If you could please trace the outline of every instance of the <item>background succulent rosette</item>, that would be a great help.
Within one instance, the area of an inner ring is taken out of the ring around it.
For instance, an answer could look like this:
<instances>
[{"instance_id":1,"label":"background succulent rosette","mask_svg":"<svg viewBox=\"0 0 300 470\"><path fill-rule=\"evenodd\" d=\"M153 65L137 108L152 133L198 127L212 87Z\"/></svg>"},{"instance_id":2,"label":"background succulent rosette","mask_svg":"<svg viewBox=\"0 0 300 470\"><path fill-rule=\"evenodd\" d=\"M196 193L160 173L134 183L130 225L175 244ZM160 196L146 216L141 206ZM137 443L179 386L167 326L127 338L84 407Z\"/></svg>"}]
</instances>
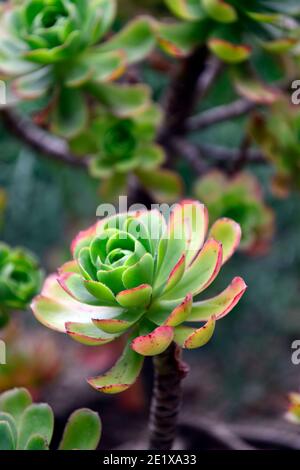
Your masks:
<instances>
[{"instance_id":1,"label":"background succulent rosette","mask_svg":"<svg viewBox=\"0 0 300 470\"><path fill-rule=\"evenodd\" d=\"M222 266L231 256L240 242L241 233L240 226L231 219L220 219L212 226L207 240L208 215L205 206L195 201L184 201L174 206L167 223L160 211L142 211L120 214L100 221L94 226L78 235L72 243L73 260L62 266L58 275L51 275L46 281L41 294L33 301L32 308L37 319L49 328L66 333L74 339L86 345L102 345L112 341L127 333L127 343L122 356L115 366L104 375L88 379L92 386L106 393L116 393L127 389L136 379L140 372L145 356L152 356L163 353L174 340L181 348L192 349L205 345L213 335L216 322L230 312L244 293L246 286L242 278L236 277L224 291L210 299L194 302L194 297L209 287L218 274ZM197 327L189 326L199 322L203 324Z\"/></svg>"},{"instance_id":2,"label":"background succulent rosette","mask_svg":"<svg viewBox=\"0 0 300 470\"><path fill-rule=\"evenodd\" d=\"M118 102L120 107L126 107L140 98L140 92L135 93L120 85L108 86L110 82L120 77L129 65L146 57L155 45L155 39L149 18L140 17L128 24L124 29L105 41L116 16L116 0L30 0L21 3L2 6L0 18L0 75L7 83L9 91L7 98L8 105L14 105L23 100L37 100L45 97L48 121L52 131L68 138L77 134L87 125L88 109L87 94L103 102L104 106Z\"/></svg>"},{"instance_id":3,"label":"background succulent rosette","mask_svg":"<svg viewBox=\"0 0 300 470\"><path fill-rule=\"evenodd\" d=\"M165 0L166 4L174 15L184 21L173 25L163 24L159 27L160 41L163 47L169 52L176 55L184 54L192 46L206 43L209 49L222 60L229 63L239 63L249 59L255 46L262 48L269 52L285 52L293 48L298 43L297 32L297 20L299 13L299 5L293 0L283 3L279 1L262 0L252 0L240 2L233 0Z\"/></svg>"},{"instance_id":4,"label":"background succulent rosette","mask_svg":"<svg viewBox=\"0 0 300 470\"><path fill-rule=\"evenodd\" d=\"M228 177L219 171L215 170L210 172L196 182L194 191L196 196L207 205L212 223L222 216L232 218L240 224L242 229L242 237L240 245L240 249L252 254L261 254L266 252L270 246L274 232L274 215L271 209L265 204L262 190L258 181L255 176L247 172L241 172L232 177Z\"/></svg>"},{"instance_id":5,"label":"background succulent rosette","mask_svg":"<svg viewBox=\"0 0 300 470\"><path fill-rule=\"evenodd\" d=\"M22 248L11 248L7 245L1 242L0 245L0 325L6 323L8 310L17 309L25 309L31 301L34 296L38 293L41 287L43 278L43 274L40 268L37 258L30 252Z\"/></svg>"},{"instance_id":6,"label":"background succulent rosette","mask_svg":"<svg viewBox=\"0 0 300 470\"><path fill-rule=\"evenodd\" d=\"M50 406L45 403L34 403L30 394L25 388L15 388L0 394L0 451L7 451L23 450L34 451L42 451L49 450L53 435L54 429L54 415ZM101 435L102 426L98 414L86 408L82 408L77 410L71 414L65 427L59 446L59 450L94 450L98 445Z\"/></svg>"}]
</instances>

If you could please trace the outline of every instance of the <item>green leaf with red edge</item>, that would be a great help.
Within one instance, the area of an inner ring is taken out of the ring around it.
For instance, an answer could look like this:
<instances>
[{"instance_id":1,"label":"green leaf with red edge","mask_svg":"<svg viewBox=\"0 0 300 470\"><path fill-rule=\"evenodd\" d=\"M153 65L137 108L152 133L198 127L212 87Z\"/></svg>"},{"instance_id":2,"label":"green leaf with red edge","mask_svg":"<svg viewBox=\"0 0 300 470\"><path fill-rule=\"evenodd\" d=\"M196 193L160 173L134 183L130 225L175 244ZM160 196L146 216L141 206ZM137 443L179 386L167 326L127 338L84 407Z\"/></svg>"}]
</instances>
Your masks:
<instances>
[{"instance_id":1,"label":"green leaf with red edge","mask_svg":"<svg viewBox=\"0 0 300 470\"><path fill-rule=\"evenodd\" d=\"M113 318L121 314L123 309L120 307L113 307L93 306L78 302L62 289L58 283L56 275L51 275L46 280L41 295L36 297L32 303L31 307L34 314L38 320L40 322L49 328L66 333L65 325L67 322L78 323L83 323L90 324L93 319L98 319Z\"/></svg>"},{"instance_id":2,"label":"green leaf with red edge","mask_svg":"<svg viewBox=\"0 0 300 470\"><path fill-rule=\"evenodd\" d=\"M239 277L235 277L232 281L230 285L222 292L218 295L212 298L198 302L194 302L190 313L186 321L190 322L201 321L208 321L214 315L217 321L222 318L228 314L237 304L245 292L247 287L243 279Z\"/></svg>"},{"instance_id":3,"label":"green leaf with red edge","mask_svg":"<svg viewBox=\"0 0 300 470\"><path fill-rule=\"evenodd\" d=\"M169 55L179 58L187 56L191 52L193 48L201 43L206 39L208 32L205 22L191 23L166 23L158 22L154 24L158 42L162 49Z\"/></svg>"},{"instance_id":4,"label":"green leaf with red edge","mask_svg":"<svg viewBox=\"0 0 300 470\"><path fill-rule=\"evenodd\" d=\"M117 301L122 307L127 308L144 307L148 306L151 300L152 292L152 286L145 284L140 285L140 286L122 291L115 297Z\"/></svg>"},{"instance_id":5,"label":"green leaf with red edge","mask_svg":"<svg viewBox=\"0 0 300 470\"><path fill-rule=\"evenodd\" d=\"M281 92L271 86L266 84L259 80L249 75L249 70L244 70L240 67L237 69L233 69L232 73L234 86L238 94L255 103L266 105L271 105L280 98Z\"/></svg>"},{"instance_id":6,"label":"green leaf with red edge","mask_svg":"<svg viewBox=\"0 0 300 470\"><path fill-rule=\"evenodd\" d=\"M122 392L128 389L135 382L139 375L143 364L144 358L135 352L131 347L131 338L127 344L122 355L115 365L108 371L102 375L88 379L88 383L97 390L109 394L114 394Z\"/></svg>"},{"instance_id":7,"label":"green leaf with red edge","mask_svg":"<svg viewBox=\"0 0 300 470\"><path fill-rule=\"evenodd\" d=\"M209 16L216 21L223 23L230 23L234 22L238 20L238 16L236 11L234 7L227 2L223 0L202 0L202 4Z\"/></svg>"},{"instance_id":8,"label":"green leaf with red edge","mask_svg":"<svg viewBox=\"0 0 300 470\"><path fill-rule=\"evenodd\" d=\"M103 83L112 81L117 79L124 73L126 66L126 58L125 54L121 51L116 51L106 52L94 49L94 51L88 55L85 61L87 68L92 72L89 78L93 81L99 83Z\"/></svg>"},{"instance_id":9,"label":"green leaf with red edge","mask_svg":"<svg viewBox=\"0 0 300 470\"><path fill-rule=\"evenodd\" d=\"M96 327L94 323L90 322L81 323L73 322L66 322L65 326L66 332L71 338L80 343L89 346L95 346L104 345L113 341L120 335L118 334L108 334Z\"/></svg>"},{"instance_id":10,"label":"green leaf with red edge","mask_svg":"<svg viewBox=\"0 0 300 470\"><path fill-rule=\"evenodd\" d=\"M250 46L243 44L235 44L224 39L216 38L211 38L208 42L208 46L211 51L219 58L223 61L229 63L233 64L240 63L246 61L250 57L252 50Z\"/></svg>"},{"instance_id":11,"label":"green leaf with red edge","mask_svg":"<svg viewBox=\"0 0 300 470\"><path fill-rule=\"evenodd\" d=\"M59 446L59 450L95 450L99 443L101 437L102 425L98 413L97 413L85 408L77 410L71 414L65 427L62 439Z\"/></svg>"},{"instance_id":12,"label":"green leaf with red edge","mask_svg":"<svg viewBox=\"0 0 300 470\"><path fill-rule=\"evenodd\" d=\"M160 354L166 350L173 340L174 334L174 329L169 326L160 326L152 331L152 332L144 336L139 336L132 340L131 346L133 350L140 354L144 356L154 356Z\"/></svg>"},{"instance_id":13,"label":"green leaf with red edge","mask_svg":"<svg viewBox=\"0 0 300 470\"><path fill-rule=\"evenodd\" d=\"M79 89L63 88L60 91L57 104L53 112L51 122L52 132L53 132L67 139L70 139L74 137L84 130L88 121L88 110L84 95Z\"/></svg>"},{"instance_id":14,"label":"green leaf with red edge","mask_svg":"<svg viewBox=\"0 0 300 470\"><path fill-rule=\"evenodd\" d=\"M193 299L191 294L187 294L183 301L179 304L173 301L159 301L155 302L150 308L147 314L147 318L155 324L161 326L169 326L173 327L177 326L181 324L189 318L192 306Z\"/></svg>"},{"instance_id":15,"label":"green leaf with red edge","mask_svg":"<svg viewBox=\"0 0 300 470\"><path fill-rule=\"evenodd\" d=\"M172 212L173 222L176 225L181 226L185 226L187 234L186 241L186 264L188 265L202 247L205 239L208 227L208 212L206 207L198 201L192 200L182 200L174 208Z\"/></svg>"},{"instance_id":16,"label":"green leaf with red edge","mask_svg":"<svg viewBox=\"0 0 300 470\"><path fill-rule=\"evenodd\" d=\"M162 299L166 300L183 298L190 292L195 295L201 292L210 285L219 273L222 263L222 245L217 241L211 238L205 244L193 261L187 269L183 277L177 285L171 290L162 296Z\"/></svg>"},{"instance_id":17,"label":"green leaf with red edge","mask_svg":"<svg viewBox=\"0 0 300 470\"><path fill-rule=\"evenodd\" d=\"M182 19L191 21L196 20L203 18L204 14L203 9L201 6L201 0L165 0L166 5L167 5L173 14Z\"/></svg>"},{"instance_id":18,"label":"green leaf with red edge","mask_svg":"<svg viewBox=\"0 0 300 470\"><path fill-rule=\"evenodd\" d=\"M222 244L223 252L223 265L231 257L237 248L241 240L241 228L239 224L232 220L227 218L221 218L214 223L210 230L209 236L213 238Z\"/></svg>"},{"instance_id":19,"label":"green leaf with red edge","mask_svg":"<svg viewBox=\"0 0 300 470\"><path fill-rule=\"evenodd\" d=\"M186 268L186 256L184 253L180 258L178 262L176 263L169 276L166 284L164 288L163 293L166 293L174 287L176 286L183 276Z\"/></svg>"},{"instance_id":20,"label":"green leaf with red edge","mask_svg":"<svg viewBox=\"0 0 300 470\"><path fill-rule=\"evenodd\" d=\"M103 84L95 83L91 83L87 85L88 91L113 113L120 117L129 117L137 115L149 106L150 98L150 89L145 85L133 85L110 83Z\"/></svg>"},{"instance_id":21,"label":"green leaf with red edge","mask_svg":"<svg viewBox=\"0 0 300 470\"><path fill-rule=\"evenodd\" d=\"M102 331L111 334L123 333L135 324L143 315L145 313L143 309L142 310L138 309L131 309L129 310L125 310L122 314L117 316L113 318L101 319L93 319L94 325Z\"/></svg>"},{"instance_id":22,"label":"green leaf with red edge","mask_svg":"<svg viewBox=\"0 0 300 470\"><path fill-rule=\"evenodd\" d=\"M174 329L174 340L177 344L183 348L188 349L194 349L199 348L207 344L212 337L214 332L216 320L212 318L202 327L198 329L190 328L192 327L179 326Z\"/></svg>"},{"instance_id":23,"label":"green leaf with red edge","mask_svg":"<svg viewBox=\"0 0 300 470\"><path fill-rule=\"evenodd\" d=\"M271 53L276 54L284 54L289 52L294 48L296 47L299 42L300 41L296 38L291 38L283 37L285 38L280 38L268 41L266 41L262 42L262 45L265 50Z\"/></svg>"},{"instance_id":24,"label":"green leaf with red edge","mask_svg":"<svg viewBox=\"0 0 300 470\"><path fill-rule=\"evenodd\" d=\"M130 64L142 60L148 56L155 47L155 37L152 25L153 21L150 17L142 16L144 17L139 17L128 23L125 28L111 38L106 41L103 45L99 46L99 51L109 51L122 50L125 54L127 63Z\"/></svg>"}]
</instances>

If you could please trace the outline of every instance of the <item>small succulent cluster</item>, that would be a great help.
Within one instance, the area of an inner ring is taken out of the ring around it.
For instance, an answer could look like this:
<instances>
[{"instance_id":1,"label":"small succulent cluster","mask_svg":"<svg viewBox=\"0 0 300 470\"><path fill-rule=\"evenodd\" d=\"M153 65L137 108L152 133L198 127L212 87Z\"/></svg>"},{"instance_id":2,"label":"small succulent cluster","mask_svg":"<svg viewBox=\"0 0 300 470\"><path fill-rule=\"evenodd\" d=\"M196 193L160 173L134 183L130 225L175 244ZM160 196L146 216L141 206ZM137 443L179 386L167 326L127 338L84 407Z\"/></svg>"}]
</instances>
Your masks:
<instances>
[{"instance_id":1,"label":"small succulent cluster","mask_svg":"<svg viewBox=\"0 0 300 470\"><path fill-rule=\"evenodd\" d=\"M109 200L121 192L126 193L128 182L128 175L133 173L145 187L152 191L151 183L158 172L158 178L169 177L174 179L174 189L171 193L171 199L180 192L180 182L174 173L158 170L165 157L163 149L155 143L157 131L161 122L162 112L159 106L149 102L145 107L129 110L126 115L120 116L114 113L98 110L87 129L70 142L72 152L81 155L88 155L90 163L90 172L93 176L102 180L101 195ZM179 187L176 195L176 182ZM159 193L155 197L159 200Z\"/></svg>"},{"instance_id":2,"label":"small succulent cluster","mask_svg":"<svg viewBox=\"0 0 300 470\"><path fill-rule=\"evenodd\" d=\"M188 52L192 46L206 43L209 49L222 60L229 63L239 63L248 59L253 54L253 45L257 45L269 52L285 52L294 47L300 41L297 37L297 29L299 25L297 20L300 9L298 4L293 0L285 2L268 0L252 0L240 2L233 0L164 0L173 14L180 18L183 22L176 25L165 24L160 27L160 42L170 52L177 55Z\"/></svg>"},{"instance_id":3,"label":"small succulent cluster","mask_svg":"<svg viewBox=\"0 0 300 470\"><path fill-rule=\"evenodd\" d=\"M214 222L221 216L232 218L240 224L242 229L242 237L240 245L240 249L249 253L258 254L264 253L269 248L274 231L274 216L272 210L266 206L260 186L258 181L252 174L244 172L238 174L233 177L228 177L218 170L214 170L209 173L196 182L194 191L197 198L201 200L207 205L209 212L211 221Z\"/></svg>"},{"instance_id":4,"label":"small succulent cluster","mask_svg":"<svg viewBox=\"0 0 300 470\"><path fill-rule=\"evenodd\" d=\"M87 125L88 115L87 95L93 96L105 106L114 106L119 100L119 107L130 106L132 100L144 99L139 90L135 94L134 87L127 97L128 88L116 85L112 88L106 85L124 73L128 65L145 57L152 49L155 43L155 38L148 18L141 17L129 24L121 31L106 41L105 40L115 18L116 8L116 0L30 0L20 3L10 2L2 7L0 22L1 39L0 44L0 70L1 78L7 81L10 90L9 105L24 100L35 100L45 96L49 102L47 107L52 130L66 137L71 137L77 134Z\"/></svg>"},{"instance_id":5,"label":"small succulent cluster","mask_svg":"<svg viewBox=\"0 0 300 470\"><path fill-rule=\"evenodd\" d=\"M58 275L52 275L46 280L41 295L34 299L32 309L37 319L46 326L60 332L66 333L75 340L87 345L102 345L113 341L127 332L127 343L122 356L115 366L104 375L89 379L89 383L96 389L106 393L117 393L127 389L136 379L140 372L145 356L153 356L163 353L174 340L181 348L194 349L205 345L213 335L216 321L228 314L241 298L246 288L244 281L237 276L221 294L212 298L193 302L195 296L205 291L215 279L224 263L230 258L240 242L241 233L240 226L232 220L225 218L217 220L210 229L209 238L205 242L208 223L208 214L204 205L196 201L187 200L173 206L167 222L165 217L158 210L129 212L105 218L89 229L79 234L72 243L73 260L62 266ZM194 327L189 323L202 325Z\"/></svg>"},{"instance_id":6,"label":"small succulent cluster","mask_svg":"<svg viewBox=\"0 0 300 470\"><path fill-rule=\"evenodd\" d=\"M49 405L43 403L39 404L32 403L32 398L27 390L23 388L16 388L0 394L0 450L28 450L32 451L49 450L52 438L54 426L54 417L53 412ZM97 448L101 435L101 422L98 414L88 409L79 409L70 416L67 423L59 446L59 450L93 450Z\"/></svg>"},{"instance_id":7,"label":"small succulent cluster","mask_svg":"<svg viewBox=\"0 0 300 470\"><path fill-rule=\"evenodd\" d=\"M276 101L271 108L269 113L263 114L256 113L252 120L250 127L250 131L256 142L260 147L268 159L274 164L275 170L275 176L273 180L273 189L276 194L284 196L288 194L291 189L300 190L300 114L297 106L292 105L286 99Z\"/></svg>"},{"instance_id":8,"label":"small succulent cluster","mask_svg":"<svg viewBox=\"0 0 300 470\"><path fill-rule=\"evenodd\" d=\"M300 394L298 393L290 393L289 397L289 401L290 403L288 412L286 414L286 419L291 422L299 425L300 423Z\"/></svg>"},{"instance_id":9,"label":"small succulent cluster","mask_svg":"<svg viewBox=\"0 0 300 470\"><path fill-rule=\"evenodd\" d=\"M43 275L38 262L34 255L22 248L11 248L4 243L0 243L0 321L3 326L7 319L7 311L14 309L25 309L31 301L34 296L39 292L43 279Z\"/></svg>"}]
</instances>

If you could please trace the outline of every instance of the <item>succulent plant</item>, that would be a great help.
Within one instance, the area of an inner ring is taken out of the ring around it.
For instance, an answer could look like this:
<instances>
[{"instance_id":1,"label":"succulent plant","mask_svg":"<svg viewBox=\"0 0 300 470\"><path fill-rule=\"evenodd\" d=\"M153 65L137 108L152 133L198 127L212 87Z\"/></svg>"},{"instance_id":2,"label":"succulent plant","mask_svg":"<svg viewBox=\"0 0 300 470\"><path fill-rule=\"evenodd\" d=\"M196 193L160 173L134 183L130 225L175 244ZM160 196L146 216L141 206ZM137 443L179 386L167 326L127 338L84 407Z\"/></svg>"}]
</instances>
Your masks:
<instances>
[{"instance_id":1,"label":"succulent plant","mask_svg":"<svg viewBox=\"0 0 300 470\"><path fill-rule=\"evenodd\" d=\"M292 0L285 2L269 0L248 0L241 2L234 0L164 0L172 13L185 22L174 25L166 23L159 26L160 41L163 47L175 55L181 55L189 51L193 46L206 43L211 51L222 60L229 63L239 63L245 61L252 55L253 45L258 45L270 52L285 52L296 45L299 41L297 34L299 24L297 20L300 11L298 2Z\"/></svg>"},{"instance_id":2,"label":"succulent plant","mask_svg":"<svg viewBox=\"0 0 300 470\"><path fill-rule=\"evenodd\" d=\"M90 123L87 129L69 143L74 154L89 156L89 165L91 176L102 179L101 196L108 200L114 199L120 192L126 193L129 180L129 175L133 173L150 192L155 192L155 199L174 200L181 192L181 183L179 177L174 173L159 168L165 158L163 149L155 143L157 131L161 121L162 113L159 107L151 102L145 109L141 108L131 115L126 117L119 116L110 112L98 111ZM160 179L160 191L165 188L163 194L158 193L151 184L156 178Z\"/></svg>"},{"instance_id":3,"label":"succulent plant","mask_svg":"<svg viewBox=\"0 0 300 470\"><path fill-rule=\"evenodd\" d=\"M287 100L283 99L274 103L267 114L259 113L255 114L250 125L250 132L268 159L274 164L275 170L275 176L273 180L273 186L275 194L284 196L288 194L291 189L300 189L300 114L297 106L290 104Z\"/></svg>"},{"instance_id":4,"label":"succulent plant","mask_svg":"<svg viewBox=\"0 0 300 470\"><path fill-rule=\"evenodd\" d=\"M31 301L34 296L39 292L42 283L43 275L39 267L38 261L34 255L22 248L11 248L4 243L0 243L0 312L1 324L6 318L8 310L15 309L25 309Z\"/></svg>"},{"instance_id":5,"label":"succulent plant","mask_svg":"<svg viewBox=\"0 0 300 470\"><path fill-rule=\"evenodd\" d=\"M251 253L257 254L264 253L269 247L274 230L274 216L272 210L264 204L263 195L259 183L254 175L245 172L237 174L233 177L228 177L220 171L214 170L198 180L195 185L195 195L207 205L212 223L216 221L222 215L226 217L232 218L240 224L242 229L242 237L240 245L241 249Z\"/></svg>"},{"instance_id":6,"label":"succulent plant","mask_svg":"<svg viewBox=\"0 0 300 470\"><path fill-rule=\"evenodd\" d=\"M11 97L7 103L14 103L20 100L31 100L47 96L51 103L48 107L51 111L50 121L54 131L67 137L75 135L87 125L88 113L86 94L90 93L98 99L102 97L105 105L110 99L114 101L115 97L111 88L106 86L108 82L117 79L125 70L128 65L145 57L152 49L155 43L155 39L149 19L145 17L138 18L129 24L121 31L106 41L104 40L115 18L116 8L116 0L32 0L27 0L21 3L10 2L2 7L0 22L1 37L0 46L0 75L10 84ZM127 102L132 96L126 97L126 90L120 87L118 99Z\"/></svg>"},{"instance_id":7,"label":"succulent plant","mask_svg":"<svg viewBox=\"0 0 300 470\"><path fill-rule=\"evenodd\" d=\"M289 398L290 404L288 412L286 414L286 419L291 422L299 425L300 423L300 394L295 392L289 394Z\"/></svg>"},{"instance_id":8,"label":"succulent plant","mask_svg":"<svg viewBox=\"0 0 300 470\"><path fill-rule=\"evenodd\" d=\"M105 218L77 236L72 244L73 260L60 267L58 276L54 274L47 278L41 294L33 300L32 309L37 319L47 327L65 333L78 342L88 345L102 345L113 341L127 332L127 343L122 356L113 368L102 376L89 379L89 383L96 389L106 393L119 393L134 383L141 370L144 357L159 355L174 341L182 348L193 349L205 345L213 335L216 322L230 312L245 292L246 284L237 276L223 292L213 298L193 302L195 296L203 292L215 279L224 263L230 258L240 241L241 233L240 226L231 219L220 219L210 228L209 239L205 241L208 222L208 215L204 205L196 201L187 200L173 206L167 222L159 210L129 212ZM189 323L204 323L199 327L192 327Z\"/></svg>"},{"instance_id":9,"label":"succulent plant","mask_svg":"<svg viewBox=\"0 0 300 470\"><path fill-rule=\"evenodd\" d=\"M0 450L48 450L52 439L54 424L54 417L53 412L49 405L42 403L38 404L32 403L32 398L27 390L23 388L16 388L0 394ZM66 425L59 447L60 450L94 450L98 445L101 434L101 422L98 414L88 409L80 409L71 414Z\"/></svg>"}]
</instances>

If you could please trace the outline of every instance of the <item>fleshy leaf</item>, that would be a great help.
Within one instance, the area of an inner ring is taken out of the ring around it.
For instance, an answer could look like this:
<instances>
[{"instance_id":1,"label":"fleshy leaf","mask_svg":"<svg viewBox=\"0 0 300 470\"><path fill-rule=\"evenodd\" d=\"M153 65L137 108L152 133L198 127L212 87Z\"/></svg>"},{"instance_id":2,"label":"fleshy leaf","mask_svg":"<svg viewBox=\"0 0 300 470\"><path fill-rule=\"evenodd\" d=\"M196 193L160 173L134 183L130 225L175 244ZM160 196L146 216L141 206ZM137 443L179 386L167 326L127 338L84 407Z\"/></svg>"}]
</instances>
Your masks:
<instances>
[{"instance_id":1,"label":"fleshy leaf","mask_svg":"<svg viewBox=\"0 0 300 470\"><path fill-rule=\"evenodd\" d=\"M66 333L65 325L67 322L76 323L81 323L90 324L93 319L113 318L114 317L121 314L123 309L119 307L102 307L92 306L78 302L68 295L60 286L57 281L56 275L52 275L47 278L41 295L35 298L32 304L33 313L40 322L49 328Z\"/></svg>"},{"instance_id":2,"label":"fleshy leaf","mask_svg":"<svg viewBox=\"0 0 300 470\"><path fill-rule=\"evenodd\" d=\"M252 50L250 46L242 44L235 44L223 39L215 38L211 38L208 43L209 49L218 57L225 62L233 64L243 62L248 59L251 54Z\"/></svg>"},{"instance_id":3,"label":"fleshy leaf","mask_svg":"<svg viewBox=\"0 0 300 470\"><path fill-rule=\"evenodd\" d=\"M201 3L200 0L165 0L166 4L172 12L172 13L182 19L187 20L200 20L203 16L203 11L201 7Z\"/></svg>"},{"instance_id":4,"label":"fleshy leaf","mask_svg":"<svg viewBox=\"0 0 300 470\"><path fill-rule=\"evenodd\" d=\"M119 393L129 388L136 380L140 373L143 364L144 358L131 349L130 343L129 341L121 357L115 365L107 372L103 375L91 378L87 382L95 389L104 393L111 394Z\"/></svg>"},{"instance_id":5,"label":"fleshy leaf","mask_svg":"<svg viewBox=\"0 0 300 470\"><path fill-rule=\"evenodd\" d=\"M209 15L215 20L222 23L230 23L235 22L238 18L237 12L233 6L223 0L202 0L202 4Z\"/></svg>"},{"instance_id":6,"label":"fleshy leaf","mask_svg":"<svg viewBox=\"0 0 300 470\"><path fill-rule=\"evenodd\" d=\"M179 198L183 188L183 184L181 179L176 173L169 170L164 169L160 169L148 171L139 169L136 173L143 186L146 187L153 196L156 201L161 202L170 203L175 201Z\"/></svg>"},{"instance_id":7,"label":"fleshy leaf","mask_svg":"<svg viewBox=\"0 0 300 470\"><path fill-rule=\"evenodd\" d=\"M118 334L110 335L102 331L98 328L92 323L83 323L67 322L65 325L66 332L71 338L80 343L89 346L94 346L103 345L111 342L115 340L119 336Z\"/></svg>"},{"instance_id":8,"label":"fleshy leaf","mask_svg":"<svg viewBox=\"0 0 300 470\"><path fill-rule=\"evenodd\" d=\"M168 326L162 326L157 328L152 332L144 336L140 336L136 338L132 341L132 349L138 353L144 356L152 356L160 354L166 350L173 340L174 335L174 331L172 327Z\"/></svg>"},{"instance_id":9,"label":"fleshy leaf","mask_svg":"<svg viewBox=\"0 0 300 470\"><path fill-rule=\"evenodd\" d=\"M101 84L92 83L88 87L91 93L98 99L108 108L119 117L128 117L136 115L145 109L149 106L150 92L149 88L145 85L128 85L111 83Z\"/></svg>"},{"instance_id":10,"label":"fleshy leaf","mask_svg":"<svg viewBox=\"0 0 300 470\"><path fill-rule=\"evenodd\" d=\"M174 337L175 342L180 346L187 349L194 349L199 348L207 344L213 335L215 327L216 320L212 317L204 326L198 329L183 326L179 326L175 328Z\"/></svg>"},{"instance_id":11,"label":"fleshy leaf","mask_svg":"<svg viewBox=\"0 0 300 470\"><path fill-rule=\"evenodd\" d=\"M210 285L219 273L222 263L222 245L217 241L213 239L209 239L205 244L186 271L180 282L171 290L167 294L163 295L163 299L178 299L183 298L190 292L195 295L201 292Z\"/></svg>"},{"instance_id":12,"label":"fleshy leaf","mask_svg":"<svg viewBox=\"0 0 300 470\"><path fill-rule=\"evenodd\" d=\"M74 411L68 419L59 448L61 450L95 450L99 443L101 435L101 421L97 413L85 408Z\"/></svg>"},{"instance_id":13,"label":"fleshy leaf","mask_svg":"<svg viewBox=\"0 0 300 470\"><path fill-rule=\"evenodd\" d=\"M0 410L11 415L15 420L17 425L23 413L26 408L31 405L32 399L28 391L24 388L15 388L5 392L0 395Z\"/></svg>"},{"instance_id":14,"label":"fleshy leaf","mask_svg":"<svg viewBox=\"0 0 300 470\"><path fill-rule=\"evenodd\" d=\"M54 418L53 413L49 405L45 404L33 404L27 407L22 416L20 421L18 441L18 449L24 449L32 436L39 435L49 444L51 441L53 432L54 424Z\"/></svg>"},{"instance_id":15,"label":"fleshy leaf","mask_svg":"<svg viewBox=\"0 0 300 470\"><path fill-rule=\"evenodd\" d=\"M1 421L0 419L0 451L10 450L14 450L15 449L14 444L14 440L12 432L8 422L6 421Z\"/></svg>"},{"instance_id":16,"label":"fleshy leaf","mask_svg":"<svg viewBox=\"0 0 300 470\"><path fill-rule=\"evenodd\" d=\"M142 307L146 307L149 303L151 299L152 291L152 286L144 284L121 292L116 296L117 301L122 307L127 308Z\"/></svg>"},{"instance_id":17,"label":"fleshy leaf","mask_svg":"<svg viewBox=\"0 0 300 470\"><path fill-rule=\"evenodd\" d=\"M210 236L222 244L223 254L223 264L231 257L238 246L240 242L241 238L241 229L239 224L232 220L227 218L223 218L216 221L211 228L210 232Z\"/></svg>"},{"instance_id":18,"label":"fleshy leaf","mask_svg":"<svg viewBox=\"0 0 300 470\"><path fill-rule=\"evenodd\" d=\"M186 320L190 322L199 321L208 321L214 315L217 321L222 318L228 314L237 304L245 292L247 287L243 279L239 277L235 277L231 283L223 292L216 296L212 298L202 301L194 303L192 307L191 312Z\"/></svg>"},{"instance_id":19,"label":"fleshy leaf","mask_svg":"<svg viewBox=\"0 0 300 470\"><path fill-rule=\"evenodd\" d=\"M206 37L206 30L205 25L200 22L198 23L161 23L157 22L155 26L159 44L164 51L170 55L179 58L187 56L196 45L200 43L202 39Z\"/></svg>"},{"instance_id":20,"label":"fleshy leaf","mask_svg":"<svg viewBox=\"0 0 300 470\"><path fill-rule=\"evenodd\" d=\"M129 64L139 61L147 57L154 47L155 45L155 37L153 31L152 22L153 20L149 17L140 17L131 22L117 34L100 46L100 50L107 51L121 50L125 52L126 58Z\"/></svg>"},{"instance_id":21,"label":"fleshy leaf","mask_svg":"<svg viewBox=\"0 0 300 470\"><path fill-rule=\"evenodd\" d=\"M87 125L88 117L87 107L84 96L80 90L68 88L62 88L60 92L58 103L54 111L52 118L52 131L65 138L69 139L79 134L85 127Z\"/></svg>"},{"instance_id":22,"label":"fleshy leaf","mask_svg":"<svg viewBox=\"0 0 300 470\"><path fill-rule=\"evenodd\" d=\"M33 435L28 441L25 447L25 450L32 451L38 451L49 450L49 446L47 442L43 437L44 436L37 435Z\"/></svg>"}]
</instances>

